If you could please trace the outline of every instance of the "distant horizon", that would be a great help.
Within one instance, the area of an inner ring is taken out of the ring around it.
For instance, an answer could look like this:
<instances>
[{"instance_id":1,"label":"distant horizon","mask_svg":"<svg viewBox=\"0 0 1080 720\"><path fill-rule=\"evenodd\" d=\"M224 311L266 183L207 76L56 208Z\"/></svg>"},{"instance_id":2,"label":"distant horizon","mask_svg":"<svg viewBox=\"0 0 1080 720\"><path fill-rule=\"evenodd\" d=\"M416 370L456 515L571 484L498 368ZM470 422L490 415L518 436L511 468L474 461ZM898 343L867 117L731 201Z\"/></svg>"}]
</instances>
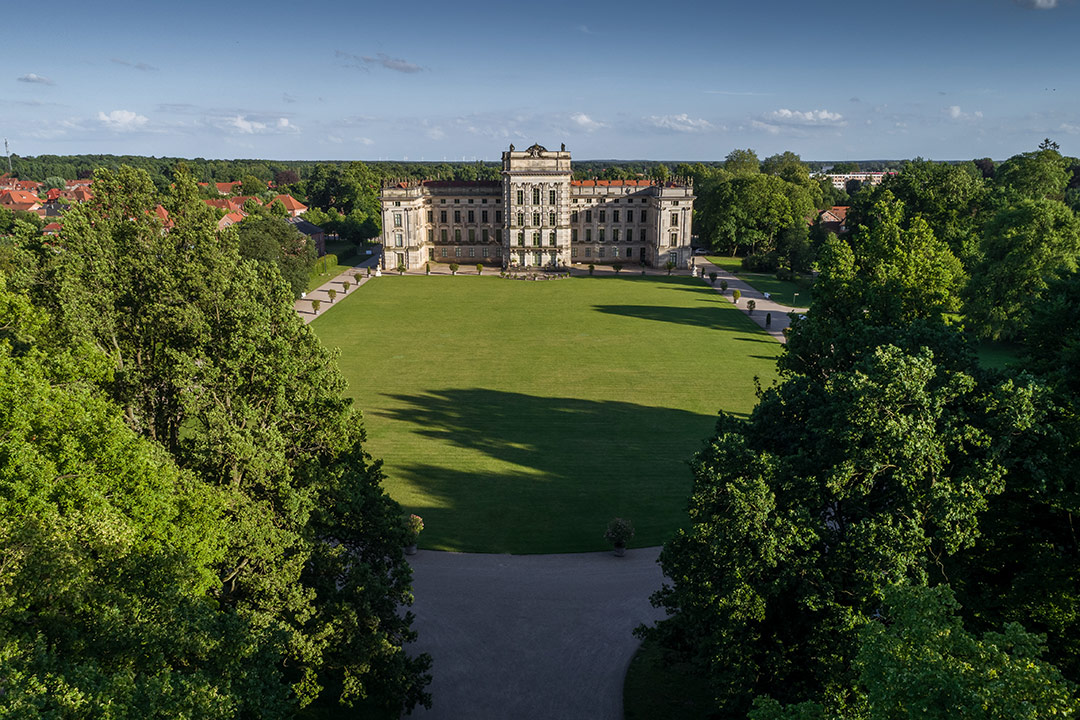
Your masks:
<instances>
[{"instance_id":1,"label":"distant horizon","mask_svg":"<svg viewBox=\"0 0 1080 720\"><path fill-rule=\"evenodd\" d=\"M699 157L716 163L734 148L754 148L762 158L788 149L806 158L1004 158L1035 149L1046 136L1057 141L1066 155L1080 156L1080 73L1075 72L1075 29L1080 26L1080 0L908 0L902 3L867 3L862 0L775 0L769 3L717 3L687 8L661 5L652 0L611 0L588 4L556 0L537 6L478 0L465 13L435 0L350 5L313 0L300 6L276 0L237 6L194 0L186 4L59 4L43 15L40 7L17 3L6 10L6 75L0 76L0 131L21 156L92 154L220 158L380 158L400 162L459 157L496 160L501 147L564 143L582 157Z\"/></svg>"}]
</instances>

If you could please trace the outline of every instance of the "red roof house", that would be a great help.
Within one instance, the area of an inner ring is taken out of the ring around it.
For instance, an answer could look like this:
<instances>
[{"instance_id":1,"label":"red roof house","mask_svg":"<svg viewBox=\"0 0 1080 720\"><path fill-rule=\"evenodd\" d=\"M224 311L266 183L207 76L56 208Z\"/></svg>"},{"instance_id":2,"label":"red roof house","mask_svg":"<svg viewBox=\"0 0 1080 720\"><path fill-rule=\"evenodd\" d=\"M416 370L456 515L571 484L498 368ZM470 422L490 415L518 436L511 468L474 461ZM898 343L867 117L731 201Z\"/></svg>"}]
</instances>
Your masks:
<instances>
[{"instance_id":1,"label":"red roof house","mask_svg":"<svg viewBox=\"0 0 1080 720\"><path fill-rule=\"evenodd\" d=\"M275 196L267 205L272 205L274 201L280 200L284 206L290 217L296 217L304 213L308 208L290 195L284 194Z\"/></svg>"}]
</instances>

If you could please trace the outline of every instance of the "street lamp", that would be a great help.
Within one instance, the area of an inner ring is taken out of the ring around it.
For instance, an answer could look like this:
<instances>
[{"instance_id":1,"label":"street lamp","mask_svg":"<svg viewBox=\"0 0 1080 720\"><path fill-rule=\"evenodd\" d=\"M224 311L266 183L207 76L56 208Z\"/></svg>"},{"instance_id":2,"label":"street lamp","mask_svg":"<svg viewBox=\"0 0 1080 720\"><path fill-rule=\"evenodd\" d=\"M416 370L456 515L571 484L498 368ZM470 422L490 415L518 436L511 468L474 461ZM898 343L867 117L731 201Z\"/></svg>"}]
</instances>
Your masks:
<instances>
[{"instance_id":1,"label":"street lamp","mask_svg":"<svg viewBox=\"0 0 1080 720\"><path fill-rule=\"evenodd\" d=\"M795 292L793 298L793 306L797 306L797 298L799 294L798 292Z\"/></svg>"}]
</instances>

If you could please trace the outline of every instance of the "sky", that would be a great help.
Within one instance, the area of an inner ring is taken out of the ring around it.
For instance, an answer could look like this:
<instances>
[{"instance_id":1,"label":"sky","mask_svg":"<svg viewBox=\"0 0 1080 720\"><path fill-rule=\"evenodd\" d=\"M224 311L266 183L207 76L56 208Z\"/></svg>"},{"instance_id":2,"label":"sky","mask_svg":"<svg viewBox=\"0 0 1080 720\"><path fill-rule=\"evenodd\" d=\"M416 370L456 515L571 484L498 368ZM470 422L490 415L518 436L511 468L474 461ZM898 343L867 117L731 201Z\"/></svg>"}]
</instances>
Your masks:
<instances>
[{"instance_id":1,"label":"sky","mask_svg":"<svg viewBox=\"0 0 1080 720\"><path fill-rule=\"evenodd\" d=\"M657 0L598 1L342 2L84 2L8 5L0 42L0 133L18 155L106 153L188 157L299 160L497 160L509 145L567 146L575 159L721 160L734 148L753 148L761 158L790 149L807 160L1007 158L1052 137L1066 155L1080 155L1080 0L757 0L674 3Z\"/></svg>"}]
</instances>

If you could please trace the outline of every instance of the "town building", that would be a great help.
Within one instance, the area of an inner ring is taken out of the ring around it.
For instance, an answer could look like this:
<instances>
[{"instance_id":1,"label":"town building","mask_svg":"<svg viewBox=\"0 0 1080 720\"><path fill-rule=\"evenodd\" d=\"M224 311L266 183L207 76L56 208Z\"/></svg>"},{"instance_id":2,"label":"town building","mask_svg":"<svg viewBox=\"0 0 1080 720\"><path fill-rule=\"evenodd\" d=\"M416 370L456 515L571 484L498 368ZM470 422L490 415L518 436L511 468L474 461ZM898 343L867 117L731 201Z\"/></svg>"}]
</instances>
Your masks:
<instances>
[{"instance_id":1,"label":"town building","mask_svg":"<svg viewBox=\"0 0 1080 720\"><path fill-rule=\"evenodd\" d=\"M656 182L649 180L572 180L571 155L565 148L552 152L537 144L518 152L512 144L502 155L502 180L492 181L424 181L387 184L381 195L383 230L383 269L419 269L429 262L468 264L488 263L510 268L564 267L571 264L643 263L661 267L672 261L681 270L691 265L691 227L694 196L691 182Z\"/></svg>"},{"instance_id":2,"label":"town building","mask_svg":"<svg viewBox=\"0 0 1080 720\"><path fill-rule=\"evenodd\" d=\"M835 188L843 190L847 188L847 183L853 180L873 186L879 185L886 177L897 174L895 171L879 172L861 172L857 171L848 173L826 173L824 174L830 181Z\"/></svg>"}]
</instances>

